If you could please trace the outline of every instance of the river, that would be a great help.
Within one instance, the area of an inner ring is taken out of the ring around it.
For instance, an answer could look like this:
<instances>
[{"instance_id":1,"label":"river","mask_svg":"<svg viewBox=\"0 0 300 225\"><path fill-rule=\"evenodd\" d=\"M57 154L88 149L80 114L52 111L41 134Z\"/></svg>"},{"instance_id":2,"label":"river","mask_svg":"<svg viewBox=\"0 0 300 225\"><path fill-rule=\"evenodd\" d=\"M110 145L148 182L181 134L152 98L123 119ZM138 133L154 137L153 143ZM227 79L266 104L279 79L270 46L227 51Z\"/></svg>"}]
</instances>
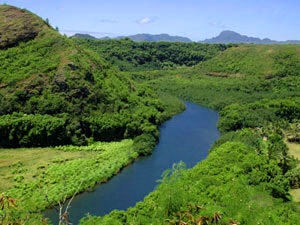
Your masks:
<instances>
[{"instance_id":1,"label":"river","mask_svg":"<svg viewBox=\"0 0 300 225\"><path fill-rule=\"evenodd\" d=\"M209 150L214 141L218 139L220 135L217 129L218 114L214 111L190 102L185 102L186 108L184 112L173 117L162 125L160 129L160 141L156 147L152 155L138 159L137 161L127 167L106 183L96 186L94 192L86 192L75 197L71 205L70 215L71 221L74 225L79 223L80 219L88 214L99 216L103 216L115 209L125 210L130 207L133 207L138 201L142 201L146 195L153 191L164 170L172 167L173 163L184 162L189 169L200 161L206 158ZM57 215L55 210L51 209L44 212L46 217L50 218L54 224L58 224Z\"/></svg>"}]
</instances>

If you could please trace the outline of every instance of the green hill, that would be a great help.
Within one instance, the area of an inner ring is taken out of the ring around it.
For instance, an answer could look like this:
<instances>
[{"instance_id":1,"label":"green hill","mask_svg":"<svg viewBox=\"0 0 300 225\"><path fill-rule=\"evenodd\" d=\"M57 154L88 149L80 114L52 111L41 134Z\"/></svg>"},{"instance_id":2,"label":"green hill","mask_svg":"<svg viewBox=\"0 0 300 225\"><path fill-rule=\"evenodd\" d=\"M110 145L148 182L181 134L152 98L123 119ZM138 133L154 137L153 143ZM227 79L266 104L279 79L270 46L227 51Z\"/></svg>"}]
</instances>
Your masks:
<instances>
[{"instance_id":1,"label":"green hill","mask_svg":"<svg viewBox=\"0 0 300 225\"><path fill-rule=\"evenodd\" d=\"M201 64L200 67L201 70L212 72L216 72L228 74L251 75L259 75L264 76L269 79L276 76L298 75L300 72L300 45L239 45L239 46L232 48L226 50L210 60Z\"/></svg>"},{"instance_id":2,"label":"green hill","mask_svg":"<svg viewBox=\"0 0 300 225\"><path fill-rule=\"evenodd\" d=\"M0 5L0 47L0 146L6 147L33 146L48 146L66 144L84 144L92 140L116 140L136 136L146 132L158 136L158 126L165 116L163 106L154 93L141 85L137 85L126 76L119 73L118 69L114 68L98 55L82 47L75 45L73 41L61 35L40 18L28 11L5 5Z\"/></svg>"}]
</instances>

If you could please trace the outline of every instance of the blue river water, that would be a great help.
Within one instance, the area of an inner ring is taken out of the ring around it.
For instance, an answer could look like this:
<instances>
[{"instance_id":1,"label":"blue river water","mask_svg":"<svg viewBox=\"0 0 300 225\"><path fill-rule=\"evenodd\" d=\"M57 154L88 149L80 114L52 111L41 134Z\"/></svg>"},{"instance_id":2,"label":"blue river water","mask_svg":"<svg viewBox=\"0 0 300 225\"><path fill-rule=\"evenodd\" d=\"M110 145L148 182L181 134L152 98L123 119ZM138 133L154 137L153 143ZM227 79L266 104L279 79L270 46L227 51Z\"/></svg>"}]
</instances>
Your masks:
<instances>
[{"instance_id":1,"label":"blue river water","mask_svg":"<svg viewBox=\"0 0 300 225\"><path fill-rule=\"evenodd\" d=\"M96 216L103 216L115 209L125 210L130 207L133 207L138 201L142 201L150 192L154 190L163 172L167 169L172 168L173 164L182 161L185 163L187 168L191 168L199 162L207 157L208 151L215 140L219 138L220 134L217 129L218 114L214 111L190 102L185 102L186 108L184 112L173 117L162 125L160 129L160 141L156 147L152 155L138 159L138 160L124 169L106 183L96 186L94 192L86 192L75 197L71 205L70 214L70 219L73 224L78 224L80 219L88 214ZM55 210L51 209L43 212L54 224L58 224L58 217Z\"/></svg>"}]
</instances>

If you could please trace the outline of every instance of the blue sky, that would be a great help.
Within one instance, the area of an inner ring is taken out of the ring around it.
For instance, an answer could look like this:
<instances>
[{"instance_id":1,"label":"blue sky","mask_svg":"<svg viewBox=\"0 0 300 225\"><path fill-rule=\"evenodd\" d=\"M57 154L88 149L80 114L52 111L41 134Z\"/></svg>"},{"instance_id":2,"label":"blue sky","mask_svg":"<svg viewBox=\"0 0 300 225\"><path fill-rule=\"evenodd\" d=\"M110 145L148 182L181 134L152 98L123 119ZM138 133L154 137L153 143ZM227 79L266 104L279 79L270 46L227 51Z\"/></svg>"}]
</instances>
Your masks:
<instances>
[{"instance_id":1,"label":"blue sky","mask_svg":"<svg viewBox=\"0 0 300 225\"><path fill-rule=\"evenodd\" d=\"M190 38L195 41L216 36L223 30L232 30L250 36L264 38L266 37L277 40L300 39L300 0L83 0L0 0L0 3L5 3L27 9L37 14L43 18L49 18L51 25L59 27L61 31L70 35L77 32L84 33L89 33L97 37L108 36L130 35L140 33L149 33L153 34L166 33L173 35L185 36Z\"/></svg>"}]
</instances>

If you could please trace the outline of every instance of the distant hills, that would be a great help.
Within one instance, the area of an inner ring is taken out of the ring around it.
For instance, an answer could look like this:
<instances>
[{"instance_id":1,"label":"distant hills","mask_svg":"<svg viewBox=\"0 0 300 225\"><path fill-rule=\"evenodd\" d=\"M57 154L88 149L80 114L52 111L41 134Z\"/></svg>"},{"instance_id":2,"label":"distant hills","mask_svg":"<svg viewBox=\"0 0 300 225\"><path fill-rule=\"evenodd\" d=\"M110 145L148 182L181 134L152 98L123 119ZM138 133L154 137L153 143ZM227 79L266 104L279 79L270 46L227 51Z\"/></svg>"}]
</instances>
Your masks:
<instances>
[{"instance_id":1,"label":"distant hills","mask_svg":"<svg viewBox=\"0 0 300 225\"><path fill-rule=\"evenodd\" d=\"M137 35L126 36L129 38L133 40L133 41L140 42L144 41L153 42L161 41L174 42L192 42L192 40L188 38L179 36L173 36L166 34L159 34L155 35L149 34L135 34Z\"/></svg>"},{"instance_id":2,"label":"distant hills","mask_svg":"<svg viewBox=\"0 0 300 225\"><path fill-rule=\"evenodd\" d=\"M134 41L139 42L147 41L148 42L156 42L160 41L173 42L192 42L192 40L188 38L179 36L173 36L166 34L159 34L155 35L149 34L135 34L137 35L124 36L120 36L114 39L116 39L129 38ZM108 36L101 38L97 38L91 35L87 34L78 34L78 33L72 36L73 37L85 39L95 39L104 40L113 39L113 38L107 37Z\"/></svg>"},{"instance_id":3,"label":"distant hills","mask_svg":"<svg viewBox=\"0 0 300 225\"><path fill-rule=\"evenodd\" d=\"M95 39L93 40L97 39L97 38L91 35L87 34L76 33L76 34L71 37L73 37L83 39Z\"/></svg>"},{"instance_id":4,"label":"distant hills","mask_svg":"<svg viewBox=\"0 0 300 225\"><path fill-rule=\"evenodd\" d=\"M246 36L233 31L225 30L220 33L217 37L215 37L198 42L203 43L216 44L239 43L244 43L265 44L300 44L300 40L294 40L280 41L272 40L268 38L261 39L259 38ZM168 42L192 42L192 40L186 37L177 36L173 36L166 34L159 34L155 35L149 34L139 34L127 36L120 36L115 38L107 37L97 38L91 35L87 34L79 34L77 33L71 37L74 37L84 39L96 39L100 40L117 39L129 38L136 42L144 42L142 41L151 42L165 41Z\"/></svg>"},{"instance_id":5,"label":"distant hills","mask_svg":"<svg viewBox=\"0 0 300 225\"><path fill-rule=\"evenodd\" d=\"M227 30L222 32L216 37L210 39L206 39L203 41L199 41L202 43L207 43L211 44L222 43L226 44L229 43L246 43L265 44L300 44L300 41L296 40L281 41L277 41L273 40L267 38L263 39L253 37L245 36L247 35L242 35L236 32Z\"/></svg>"}]
</instances>

